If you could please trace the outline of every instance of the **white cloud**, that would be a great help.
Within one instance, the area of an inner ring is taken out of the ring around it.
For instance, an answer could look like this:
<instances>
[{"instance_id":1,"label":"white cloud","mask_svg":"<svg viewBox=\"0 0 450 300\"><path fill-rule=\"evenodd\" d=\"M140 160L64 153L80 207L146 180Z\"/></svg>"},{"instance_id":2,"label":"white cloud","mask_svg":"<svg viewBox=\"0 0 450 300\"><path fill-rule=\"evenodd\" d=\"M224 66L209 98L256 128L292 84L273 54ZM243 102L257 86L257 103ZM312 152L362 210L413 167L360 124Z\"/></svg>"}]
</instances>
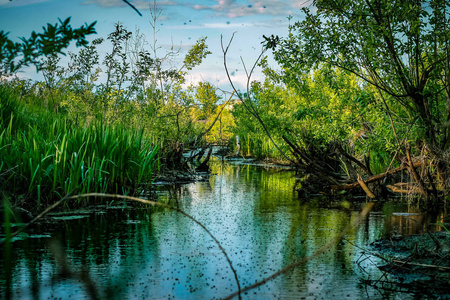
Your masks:
<instances>
[{"instance_id":1,"label":"white cloud","mask_svg":"<svg viewBox=\"0 0 450 300\"><path fill-rule=\"evenodd\" d=\"M195 25L178 25L166 26L167 29L176 30L195 30L216 29L233 30L245 28L261 28L265 27L268 28L272 28L276 27L277 28L281 26L286 27L285 19L271 19L265 22L253 22L249 23L245 22L221 23L206 23Z\"/></svg>"},{"instance_id":2,"label":"white cloud","mask_svg":"<svg viewBox=\"0 0 450 300\"><path fill-rule=\"evenodd\" d=\"M198 4L193 4L196 2L187 2L179 0L165 0L163 1L156 1L156 6L158 10L160 9L167 13L170 7L179 7L184 8L186 14L193 13L192 10L200 12L200 11L213 13L215 16L231 18L236 18L250 16L271 16L286 17L290 15L295 15L300 13L300 8L311 5L311 0L283 0L279 1L271 0L250 0L244 1L230 0L215 0L216 4L212 5ZM82 4L96 4L100 6L107 7L126 6L127 4L121 0L87 0ZM139 10L147 10L153 7L153 1L143 0L129 0L129 2ZM1 1L8 1L6 0L0 0Z\"/></svg>"},{"instance_id":3,"label":"white cloud","mask_svg":"<svg viewBox=\"0 0 450 300\"><path fill-rule=\"evenodd\" d=\"M81 4L85 5L92 4L97 4L104 7L111 7L127 5L121 0L89 0L91 1L86 1Z\"/></svg>"},{"instance_id":4,"label":"white cloud","mask_svg":"<svg viewBox=\"0 0 450 300\"><path fill-rule=\"evenodd\" d=\"M140 9L148 9L151 7L153 7L153 1L146 1L141 0L137 1L128 1L132 4L137 8ZM183 5L175 1L156 1L156 6L157 10L158 8L160 9L165 6L174 6Z\"/></svg>"},{"instance_id":5,"label":"white cloud","mask_svg":"<svg viewBox=\"0 0 450 300\"><path fill-rule=\"evenodd\" d=\"M217 15L226 16L230 18L234 18L255 15L262 15L285 16L293 14L296 10L308 4L311 0L306 0L302 2L294 1L255 0L249 0L247 4L238 3L234 0L218 0L218 4L210 6L204 5L194 5L193 8L197 10L209 10L217 13Z\"/></svg>"},{"instance_id":6,"label":"white cloud","mask_svg":"<svg viewBox=\"0 0 450 300\"><path fill-rule=\"evenodd\" d=\"M99 6L108 7L124 6L127 5L123 0L89 0L81 3L85 5L90 4L98 4ZM138 1L129 0L130 3L138 9L149 9L151 5L152 7L153 5L153 1L137 0ZM166 1L156 1L156 7L159 8L166 6L174 6L181 5L183 4L176 2L178 1L172 1L168 0ZM0 0L1 1L6 1L4 0Z\"/></svg>"},{"instance_id":7,"label":"white cloud","mask_svg":"<svg viewBox=\"0 0 450 300\"><path fill-rule=\"evenodd\" d=\"M292 7L299 9L303 7L307 7L313 5L313 0L305 0L301 1L292 1L293 3L292 2Z\"/></svg>"},{"instance_id":8,"label":"white cloud","mask_svg":"<svg viewBox=\"0 0 450 300\"><path fill-rule=\"evenodd\" d=\"M167 26L168 29L184 30L203 29L232 29L246 27L263 26L267 26L267 24L259 23L203 23L205 24L195 25L181 25Z\"/></svg>"},{"instance_id":9,"label":"white cloud","mask_svg":"<svg viewBox=\"0 0 450 300\"><path fill-rule=\"evenodd\" d=\"M313 0L296 1L294 0L287 1L263 0L248 0L247 4L238 3L234 0L216 0L217 4L213 5L192 4L179 1L169 0L163 1L156 1L157 8L172 6L182 6L198 10L212 11L221 16L225 16L231 18L241 17L255 15L270 15L285 16L291 14L294 10L307 5ZM107 7L125 6L127 4L121 0L88 0L82 3L83 5L96 4L100 6ZM139 9L148 9L153 5L153 1L139 0L130 1L130 3ZM50 1L48 0L40 0L36 1L28 0L15 0L19 2L37 2ZM0 0L0 3L8 3L10 0Z\"/></svg>"},{"instance_id":10,"label":"white cloud","mask_svg":"<svg viewBox=\"0 0 450 300\"><path fill-rule=\"evenodd\" d=\"M225 91L230 92L233 90L228 79L224 71L218 74L217 70L212 72L198 71L194 71L189 74L186 78L186 87L190 84L196 85L200 82L208 82L217 87ZM244 92L247 82L247 77L243 74L231 76L234 86ZM251 80L260 80L263 78L259 76L254 76Z\"/></svg>"}]
</instances>

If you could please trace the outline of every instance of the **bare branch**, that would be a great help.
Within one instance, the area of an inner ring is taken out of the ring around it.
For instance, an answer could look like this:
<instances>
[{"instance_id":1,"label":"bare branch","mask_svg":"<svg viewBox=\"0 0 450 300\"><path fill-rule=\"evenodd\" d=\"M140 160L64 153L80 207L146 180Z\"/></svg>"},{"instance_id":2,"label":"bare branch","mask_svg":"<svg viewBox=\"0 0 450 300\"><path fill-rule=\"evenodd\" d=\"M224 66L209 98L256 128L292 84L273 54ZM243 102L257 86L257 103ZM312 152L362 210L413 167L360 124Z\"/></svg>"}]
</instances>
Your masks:
<instances>
[{"instance_id":1,"label":"bare branch","mask_svg":"<svg viewBox=\"0 0 450 300\"><path fill-rule=\"evenodd\" d=\"M195 141L197 141L206 134L212 129L222 113L223 109L225 108L228 103L232 98L235 92L234 89L230 97L229 98L223 105L219 112L216 116L214 120L208 129L207 129L203 132L200 133L195 139Z\"/></svg>"},{"instance_id":2,"label":"bare branch","mask_svg":"<svg viewBox=\"0 0 450 300\"><path fill-rule=\"evenodd\" d=\"M368 202L359 215L358 218L351 223L339 234L328 243L323 246L308 257L305 257L297 261L274 273L270 276L250 286L244 288L238 292L236 292L224 298L224 300L228 300L233 298L236 296L260 286L263 285L269 281L274 279L311 260L317 257L322 254L336 244L352 229L358 226L365 218L372 209L374 205L374 202Z\"/></svg>"},{"instance_id":3,"label":"bare branch","mask_svg":"<svg viewBox=\"0 0 450 300\"><path fill-rule=\"evenodd\" d=\"M277 149L284 157L286 159L290 162L295 165L296 163L290 158L286 154L278 145L274 140L268 129L263 121L254 107L249 95L250 95L250 82L252 74L256 66L266 50L263 50L256 60L252 68L250 73L248 73L247 78L247 98L248 102L247 103L241 94L237 90L232 80L228 69L227 64L226 56L232 41L235 33L234 32L226 48L224 48L223 43L223 36L221 36L221 43L224 56L224 67L229 81L234 91L236 91L238 97L243 104L247 111L256 118L263 128L266 134L272 143Z\"/></svg>"},{"instance_id":4,"label":"bare branch","mask_svg":"<svg viewBox=\"0 0 450 300\"><path fill-rule=\"evenodd\" d=\"M126 0L123 0L123 2L125 2L127 4L138 13L138 15L142 17L142 15L138 9L136 7Z\"/></svg>"},{"instance_id":5,"label":"bare branch","mask_svg":"<svg viewBox=\"0 0 450 300\"><path fill-rule=\"evenodd\" d=\"M15 232L9 236L0 241L0 245L6 242L11 240L11 238L24 231L24 230L43 217L52 210L58 206L66 201L92 197L99 197L120 199L129 200L145 204L167 208L175 211L185 216L193 221L197 224L210 236L220 249L226 258L229 265L234 275L238 289L237 294L241 300L241 288L236 271L232 265L231 261L225 250L215 236L201 223L193 217L180 209L166 204L154 201L146 200L140 198L122 195L114 194L89 193L86 194L70 196L70 193L46 209L23 227Z\"/></svg>"}]
</instances>

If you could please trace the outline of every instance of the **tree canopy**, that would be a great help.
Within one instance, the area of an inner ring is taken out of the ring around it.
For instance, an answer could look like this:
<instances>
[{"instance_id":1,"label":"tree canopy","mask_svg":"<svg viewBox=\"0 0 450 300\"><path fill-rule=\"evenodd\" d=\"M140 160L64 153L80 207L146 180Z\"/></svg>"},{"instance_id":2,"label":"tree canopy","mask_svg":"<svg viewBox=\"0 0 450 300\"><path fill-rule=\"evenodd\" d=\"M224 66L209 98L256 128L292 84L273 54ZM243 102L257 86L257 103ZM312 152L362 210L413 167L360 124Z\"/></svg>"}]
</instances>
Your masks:
<instances>
[{"instance_id":1,"label":"tree canopy","mask_svg":"<svg viewBox=\"0 0 450 300\"><path fill-rule=\"evenodd\" d=\"M296 79L296 74L302 73L317 65L326 64L343 69L356 75L366 82L376 87L383 95L390 97L403 106L424 129L424 138L432 146L447 147L449 135L448 130L442 124L450 120L449 107L447 103L450 99L450 46L450 2L443 0L401 0L396 1L374 0L316 0L314 9L304 7L305 19L290 26L289 37L279 40L275 37L266 38L268 47L275 49L276 60L282 65L288 82Z\"/></svg>"},{"instance_id":2,"label":"tree canopy","mask_svg":"<svg viewBox=\"0 0 450 300\"><path fill-rule=\"evenodd\" d=\"M87 46L88 42L85 36L96 33L94 26L96 22L91 23L90 25L86 24L78 28L72 28L69 17L63 21L59 18L59 23L53 25L49 23L43 27L43 33L32 32L30 38L20 37L21 42L14 42L8 38L9 32L0 31L0 76L16 72L23 66L27 66L31 64L39 64L42 57L47 57L55 53L59 53L64 54L63 49L67 48L72 41L76 41L76 46Z\"/></svg>"}]
</instances>

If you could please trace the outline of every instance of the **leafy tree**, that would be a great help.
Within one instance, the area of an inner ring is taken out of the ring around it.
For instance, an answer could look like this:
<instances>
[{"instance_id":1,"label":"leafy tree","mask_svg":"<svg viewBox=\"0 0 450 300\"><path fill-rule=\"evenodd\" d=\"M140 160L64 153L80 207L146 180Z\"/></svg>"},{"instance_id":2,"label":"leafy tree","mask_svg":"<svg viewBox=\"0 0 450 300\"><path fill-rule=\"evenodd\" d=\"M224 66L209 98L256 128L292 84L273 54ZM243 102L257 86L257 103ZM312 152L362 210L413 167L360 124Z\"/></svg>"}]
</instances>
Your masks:
<instances>
[{"instance_id":1,"label":"leafy tree","mask_svg":"<svg viewBox=\"0 0 450 300\"><path fill-rule=\"evenodd\" d=\"M319 83L316 71L339 70L353 74L359 78L356 82L356 94L341 86L336 91L344 105L343 94L348 93L347 105L329 106L330 112L339 111L344 117L346 110L360 119L370 120L366 129L373 133L368 150L378 150L377 155L386 163L385 151L391 151L391 158L407 163L409 173L420 193L425 196L438 196L438 190L447 189L446 173L450 165L448 158L450 134L449 126L450 114L450 53L449 49L450 35L450 2L442 0L419 0L397 1L367 0L314 0L315 9L304 8L305 19L290 25L287 38L266 37L265 46L274 50L275 58L282 67L282 76L277 76L270 70L265 72L271 77L299 91L304 87L305 78L314 70L313 81ZM312 117L325 117L322 122L338 120L326 113L326 106L319 107L309 104L300 108L298 118L306 120ZM372 175L368 159L363 162L338 147L340 158L347 166L354 163L368 175ZM336 75L325 76L323 95L336 86ZM411 152L421 155L422 163L420 174L414 168ZM411 190L401 190L409 194L415 187L411 185ZM316 94L312 99L321 99L320 94ZM290 142L291 148L296 149L296 145ZM299 149L297 156L304 151ZM415 142L410 150L411 141ZM364 89L358 92L359 86Z\"/></svg>"},{"instance_id":2,"label":"leafy tree","mask_svg":"<svg viewBox=\"0 0 450 300\"><path fill-rule=\"evenodd\" d=\"M122 24L116 22L115 27L115 31L109 34L108 37L113 46L111 53L107 53L104 60L104 64L107 68L106 71L107 77L105 87L108 92L110 87L115 85L120 90L123 84L127 78L127 73L129 72L130 64L127 60L126 43L131 37L132 33L127 30Z\"/></svg>"},{"instance_id":3,"label":"leafy tree","mask_svg":"<svg viewBox=\"0 0 450 300\"><path fill-rule=\"evenodd\" d=\"M49 56L44 58L42 63L40 64L39 69L44 77L45 87L45 91L48 96L45 100L45 104L44 106L48 107L48 103L50 99L54 111L57 112L58 108L56 100L56 94L59 94L61 89L63 89L63 79L64 69L59 64L60 58L57 53L53 53L53 54Z\"/></svg>"},{"instance_id":4,"label":"leafy tree","mask_svg":"<svg viewBox=\"0 0 450 300\"><path fill-rule=\"evenodd\" d=\"M195 97L201 106L200 108L200 112L199 119L207 119L213 114L217 107L216 103L217 103L220 97L216 94L216 90L214 86L207 82L200 82L196 88L196 93Z\"/></svg>"},{"instance_id":5,"label":"leafy tree","mask_svg":"<svg viewBox=\"0 0 450 300\"><path fill-rule=\"evenodd\" d=\"M0 31L0 77L8 75L17 72L20 68L31 64L36 65L38 69L42 62L41 58L50 56L55 53L64 54L63 49L67 48L71 41L76 41L76 46L87 46L88 42L85 36L96 33L94 28L96 21L87 26L87 24L76 29L72 28L70 24L70 17L63 21L59 19L59 24L52 25L48 23L46 27L43 27L43 33L32 32L30 38L20 37L21 42L14 42L8 38L9 32Z\"/></svg>"},{"instance_id":6,"label":"leafy tree","mask_svg":"<svg viewBox=\"0 0 450 300\"><path fill-rule=\"evenodd\" d=\"M450 131L442 124L450 119L450 106L445 104L450 100L450 28L449 24L450 2L445 0L409 0L405 1L363 0L315 0L316 9L304 8L305 19L290 26L290 33L287 38L278 40L274 37L267 38L267 46L276 49L275 54L276 59L285 69L287 78L293 79L297 75L323 63L340 68L352 73L377 88L381 94L392 99L403 107L411 116L410 123L417 119L423 130L422 138L426 140L432 151L448 147Z\"/></svg>"},{"instance_id":7,"label":"leafy tree","mask_svg":"<svg viewBox=\"0 0 450 300\"><path fill-rule=\"evenodd\" d=\"M67 71L71 74L69 79L71 82L72 90L75 94L77 100L81 99L82 105L85 111L85 118L87 118L91 113L96 111L96 107L98 100L94 95L96 87L95 84L98 79L101 70L99 66L99 56L96 47L104 41L101 37L93 41L90 45L82 49L77 53L69 53L71 60L67 69ZM79 101L73 101L75 98L71 98L74 103ZM71 103L67 104L71 106Z\"/></svg>"}]
</instances>

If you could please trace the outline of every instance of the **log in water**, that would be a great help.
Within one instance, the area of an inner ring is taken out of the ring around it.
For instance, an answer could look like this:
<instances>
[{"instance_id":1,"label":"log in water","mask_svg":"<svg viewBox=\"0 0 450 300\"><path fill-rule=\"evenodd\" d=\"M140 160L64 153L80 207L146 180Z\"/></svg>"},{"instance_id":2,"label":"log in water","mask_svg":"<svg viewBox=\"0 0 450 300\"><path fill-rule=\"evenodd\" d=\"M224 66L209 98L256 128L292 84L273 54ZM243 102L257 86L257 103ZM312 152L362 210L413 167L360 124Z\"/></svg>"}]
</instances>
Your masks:
<instances>
[{"instance_id":1,"label":"log in water","mask_svg":"<svg viewBox=\"0 0 450 300\"><path fill-rule=\"evenodd\" d=\"M85 297L121 299L206 299L223 298L238 290L234 275L221 251L208 234L197 224L177 212L162 208L153 208L122 202L113 202L109 208L99 207L77 215L66 216L54 215L14 239L12 243L2 247L0 291L3 298L81 298ZM254 284L286 266L311 254L330 241L358 216L359 211L364 207L365 201L353 203L328 200L326 209L315 199L300 199L294 190L295 174L285 169L215 161L211 166L213 175L207 181L175 186L163 186L157 193L157 200L177 207L199 220L218 239L230 258L242 288ZM383 292L362 284L362 280L369 277L373 279L382 274L375 265L378 261L375 256L361 262L361 250L353 245L362 247L382 237L422 232L424 224L434 223L442 214L426 215L405 204L391 202L378 206L358 228L350 231L342 241L329 248L324 254L242 295L244 299L299 299L303 297L333 299L379 297ZM397 292L389 292L404 298L413 295Z\"/></svg>"}]
</instances>

